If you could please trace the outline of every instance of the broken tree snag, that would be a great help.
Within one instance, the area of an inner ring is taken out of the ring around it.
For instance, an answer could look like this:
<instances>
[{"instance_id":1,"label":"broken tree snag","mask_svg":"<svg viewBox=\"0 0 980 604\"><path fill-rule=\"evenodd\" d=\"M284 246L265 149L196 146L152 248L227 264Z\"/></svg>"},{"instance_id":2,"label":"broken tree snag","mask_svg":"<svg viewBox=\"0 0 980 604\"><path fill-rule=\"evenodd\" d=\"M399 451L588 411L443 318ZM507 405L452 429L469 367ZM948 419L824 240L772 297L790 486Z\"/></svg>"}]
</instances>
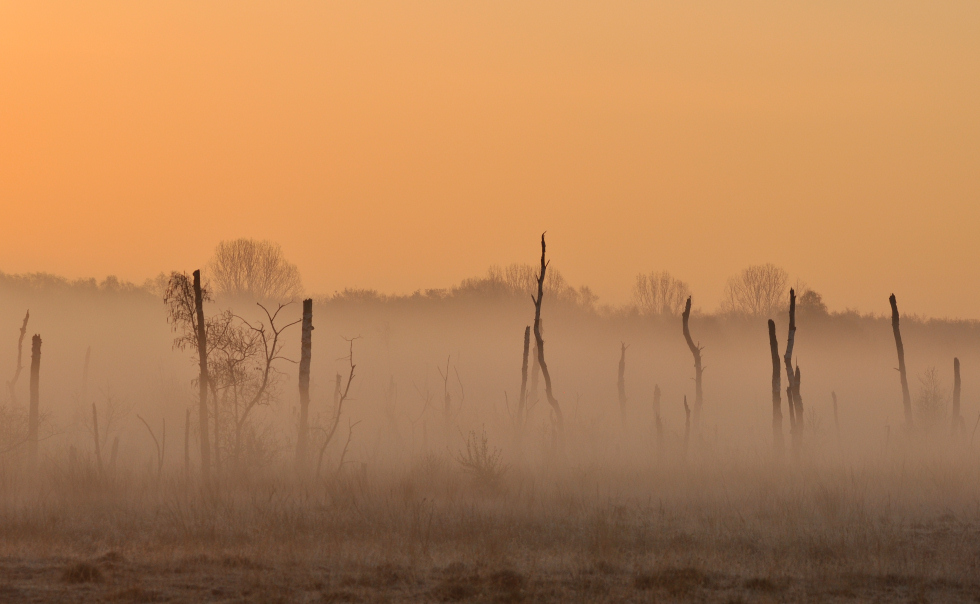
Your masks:
<instances>
[{"instance_id":1,"label":"broken tree snag","mask_svg":"<svg viewBox=\"0 0 980 604\"><path fill-rule=\"evenodd\" d=\"M685 430L683 448L683 457L686 459L688 451L689 441L691 426L691 410L688 404L686 394L683 400L686 415Z\"/></svg>"},{"instance_id":2,"label":"broken tree snag","mask_svg":"<svg viewBox=\"0 0 980 604\"><path fill-rule=\"evenodd\" d=\"M527 401L527 388L531 326L526 326L524 334L521 389L520 390L517 416L516 420L518 433L522 430L524 426Z\"/></svg>"},{"instance_id":3,"label":"broken tree snag","mask_svg":"<svg viewBox=\"0 0 980 604\"><path fill-rule=\"evenodd\" d=\"M543 298L543 285L547 268L545 234L541 235L541 257L540 270L537 280L537 297L531 296L535 306L535 317L533 328L536 343L538 364L545 381L545 390L547 399L553 410L559 439L564 435L564 421L560 406L553 394L551 376L545 361L544 342L541 333L541 306Z\"/></svg>"},{"instance_id":4,"label":"broken tree snag","mask_svg":"<svg viewBox=\"0 0 980 604\"><path fill-rule=\"evenodd\" d=\"M960 369L960 363L958 358L954 358L954 381L952 407L952 424L951 428L953 436L956 436L962 423L962 419L960 415L961 384Z\"/></svg>"},{"instance_id":5,"label":"broken tree snag","mask_svg":"<svg viewBox=\"0 0 980 604\"><path fill-rule=\"evenodd\" d=\"M840 440L840 429L838 415L838 411L837 396L835 391L832 391L833 412L835 428L836 433L838 441Z\"/></svg>"},{"instance_id":6,"label":"broken tree snag","mask_svg":"<svg viewBox=\"0 0 980 604\"><path fill-rule=\"evenodd\" d=\"M800 393L801 373L799 366L796 366L793 385L793 392L792 403L794 406L797 428L796 437L793 442L794 446L794 453L798 458L800 454L800 450L802 442L802 435L804 427L804 416L802 400Z\"/></svg>"},{"instance_id":7,"label":"broken tree snag","mask_svg":"<svg viewBox=\"0 0 980 604\"><path fill-rule=\"evenodd\" d=\"M189 480L190 474L190 442L189 438L190 430L190 425L191 411L189 407L186 411L185 420L184 458L184 464L185 480Z\"/></svg>"},{"instance_id":8,"label":"broken tree snag","mask_svg":"<svg viewBox=\"0 0 980 604\"><path fill-rule=\"evenodd\" d=\"M299 369L300 412L297 443L296 459L297 471L304 472L308 460L309 418L310 390L310 376L312 333L314 328L312 322L312 299L305 299L303 303L301 343L301 355Z\"/></svg>"},{"instance_id":9,"label":"broken tree snag","mask_svg":"<svg viewBox=\"0 0 980 604\"><path fill-rule=\"evenodd\" d=\"M626 350L628 346L621 342L621 356L618 367L618 379L617 383L619 404L621 408L621 416L624 427L626 424L626 409L627 401L625 385Z\"/></svg>"},{"instance_id":10,"label":"broken tree snag","mask_svg":"<svg viewBox=\"0 0 980 604\"><path fill-rule=\"evenodd\" d=\"M699 422L701 409L703 402L702 379L702 366L701 347L695 344L691 336L689 328L689 320L691 312L691 306L692 300L689 295L682 317L683 331L684 336L694 358L695 372L695 398L693 412L693 423L695 432L699 431Z\"/></svg>"},{"instance_id":11,"label":"broken tree snag","mask_svg":"<svg viewBox=\"0 0 980 604\"><path fill-rule=\"evenodd\" d=\"M29 317L29 310L28 310L23 321L20 331L18 341L17 364L12 378L7 382L10 398L11 407L16 407L16 385L23 368L22 357L23 342L26 334Z\"/></svg>"},{"instance_id":12,"label":"broken tree snag","mask_svg":"<svg viewBox=\"0 0 980 604\"><path fill-rule=\"evenodd\" d=\"M203 299L200 270L194 270L193 275L193 286L195 301L197 340L200 372L199 377L199 415L202 481L206 484L210 482L210 452L208 412L207 400L208 396L209 376L207 361L207 343L203 307Z\"/></svg>"},{"instance_id":13,"label":"broken tree snag","mask_svg":"<svg viewBox=\"0 0 980 604\"><path fill-rule=\"evenodd\" d=\"M790 431L791 435L795 440L797 437L797 424L801 423L802 418L797 417L794 404L794 380L795 374L792 365L792 357L795 340L796 325L795 324L795 305L796 301L795 290L791 288L790 295L789 324L786 351L784 355L784 360L787 377L787 405L790 412Z\"/></svg>"},{"instance_id":14,"label":"broken tree snag","mask_svg":"<svg viewBox=\"0 0 980 604\"><path fill-rule=\"evenodd\" d=\"M83 404L87 399L87 392L89 377L90 358L91 346L88 346L86 350L83 368L82 384L81 389L81 395L80 399Z\"/></svg>"},{"instance_id":15,"label":"broken tree snag","mask_svg":"<svg viewBox=\"0 0 980 604\"><path fill-rule=\"evenodd\" d=\"M93 433L95 453L97 462L97 467L100 479L105 480L105 471L101 453L101 445L99 433L99 426L96 406L94 402L92 405L93 425Z\"/></svg>"},{"instance_id":16,"label":"broken tree snag","mask_svg":"<svg viewBox=\"0 0 980 604\"><path fill-rule=\"evenodd\" d=\"M658 455L662 457L664 445L663 440L663 427L661 417L661 391L658 385L655 384L653 399L653 406L655 421L657 443Z\"/></svg>"},{"instance_id":17,"label":"broken tree snag","mask_svg":"<svg viewBox=\"0 0 980 604\"><path fill-rule=\"evenodd\" d=\"M28 424L28 453L31 466L36 463L38 452L39 399L39 375L42 341L40 336L35 334L32 339L32 351L30 375L30 400Z\"/></svg>"},{"instance_id":18,"label":"broken tree snag","mask_svg":"<svg viewBox=\"0 0 980 604\"><path fill-rule=\"evenodd\" d=\"M893 331L896 343L899 365L898 370L900 374L900 378L902 390L904 411L907 428L912 428L912 411L911 400L907 377L904 350L900 329L900 321L896 298L892 293L889 299L892 312L892 323Z\"/></svg>"},{"instance_id":19,"label":"broken tree snag","mask_svg":"<svg viewBox=\"0 0 980 604\"><path fill-rule=\"evenodd\" d=\"M780 375L781 369L775 323L771 318L768 322L768 327L772 366L772 379L771 383L772 393L772 425L774 453L777 459L781 459L784 451L784 442L782 428L781 397Z\"/></svg>"}]
</instances>

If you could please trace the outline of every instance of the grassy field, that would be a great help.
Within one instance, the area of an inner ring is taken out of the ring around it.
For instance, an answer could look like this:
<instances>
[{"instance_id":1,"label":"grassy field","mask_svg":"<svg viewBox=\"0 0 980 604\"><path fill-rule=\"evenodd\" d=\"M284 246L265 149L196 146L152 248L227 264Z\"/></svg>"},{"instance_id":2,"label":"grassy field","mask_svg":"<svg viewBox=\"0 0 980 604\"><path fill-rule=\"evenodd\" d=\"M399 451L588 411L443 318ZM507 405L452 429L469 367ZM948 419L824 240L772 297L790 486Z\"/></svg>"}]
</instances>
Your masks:
<instances>
[{"instance_id":1,"label":"grassy field","mask_svg":"<svg viewBox=\"0 0 980 604\"><path fill-rule=\"evenodd\" d=\"M0 601L239 602L513 602L692 601L703 602L874 601L980 601L980 475L969 454L922 461L900 454L854 467L827 462L775 468L763 461L700 459L665 469L654 464L612 464L602 467L510 467L494 480L464 472L452 459L428 456L398 470L373 471L362 466L314 483L299 483L288 476L224 480L206 491L177 475L161 478L124 472L103 480L89 468L64 469L50 463L33 478L7 470L0 513Z\"/></svg>"}]
</instances>

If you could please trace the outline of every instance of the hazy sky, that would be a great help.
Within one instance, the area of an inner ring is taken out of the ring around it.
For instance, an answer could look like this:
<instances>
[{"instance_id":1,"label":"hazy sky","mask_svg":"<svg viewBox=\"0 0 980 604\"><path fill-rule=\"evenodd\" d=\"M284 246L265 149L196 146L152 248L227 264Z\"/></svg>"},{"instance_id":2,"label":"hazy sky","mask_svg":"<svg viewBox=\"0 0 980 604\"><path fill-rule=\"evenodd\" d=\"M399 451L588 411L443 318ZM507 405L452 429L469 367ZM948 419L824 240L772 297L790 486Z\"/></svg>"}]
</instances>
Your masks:
<instances>
[{"instance_id":1,"label":"hazy sky","mask_svg":"<svg viewBox=\"0 0 980 604\"><path fill-rule=\"evenodd\" d=\"M831 307L886 311L888 293L898 293L903 311L980 319L980 2L856 2L476 2L23 2L0 0L0 271L48 271L72 277L117 275L137 282L162 270L197 268L219 240L244 236L277 240L301 270L308 289L323 294L348 285L400 292L450 285L495 263L535 262L538 234L547 229L555 264L573 284L590 284L605 302L623 302L638 272L667 268L690 283L698 305L713 310L729 275L749 264L775 261L822 293Z\"/></svg>"}]
</instances>

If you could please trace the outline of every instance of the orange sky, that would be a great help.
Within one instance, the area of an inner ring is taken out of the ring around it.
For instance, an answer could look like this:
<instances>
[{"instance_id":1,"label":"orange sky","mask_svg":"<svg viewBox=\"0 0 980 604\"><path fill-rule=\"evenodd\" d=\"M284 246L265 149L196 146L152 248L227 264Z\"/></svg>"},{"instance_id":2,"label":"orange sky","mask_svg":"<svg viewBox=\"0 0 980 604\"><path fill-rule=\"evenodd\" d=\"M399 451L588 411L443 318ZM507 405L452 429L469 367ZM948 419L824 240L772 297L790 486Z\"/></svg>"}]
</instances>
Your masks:
<instances>
[{"instance_id":1,"label":"orange sky","mask_svg":"<svg viewBox=\"0 0 980 604\"><path fill-rule=\"evenodd\" d=\"M589 283L606 303L626 301L636 272L667 268L690 283L698 305L713 310L729 275L749 264L773 260L823 293L831 308L887 311L887 294L895 291L905 312L980 319L980 2L944 2L476 2L19 2L0 0L0 271L47 271L74 277L115 275L136 281L171 268L193 269L207 259L218 240L244 236L279 240L313 293L351 286L402 292L450 285L495 263L536 260L538 234L547 228L555 263L572 283Z\"/></svg>"}]
</instances>

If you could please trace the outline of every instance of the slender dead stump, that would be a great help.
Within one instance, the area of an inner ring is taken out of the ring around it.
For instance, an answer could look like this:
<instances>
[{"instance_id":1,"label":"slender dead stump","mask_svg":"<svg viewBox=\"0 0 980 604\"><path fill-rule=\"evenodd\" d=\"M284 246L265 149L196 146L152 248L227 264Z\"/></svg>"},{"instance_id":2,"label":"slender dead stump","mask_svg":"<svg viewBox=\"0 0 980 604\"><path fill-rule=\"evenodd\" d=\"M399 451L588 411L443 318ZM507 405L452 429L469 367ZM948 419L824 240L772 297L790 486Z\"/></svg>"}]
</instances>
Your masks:
<instances>
[{"instance_id":1,"label":"slender dead stump","mask_svg":"<svg viewBox=\"0 0 980 604\"><path fill-rule=\"evenodd\" d=\"M793 386L793 402L795 409L795 415L797 419L797 431L798 437L794 439L794 454L798 460L801 453L802 438L805 425L802 398L800 393L801 377L801 371L798 364L795 370Z\"/></svg>"},{"instance_id":2,"label":"slender dead stump","mask_svg":"<svg viewBox=\"0 0 980 604\"><path fill-rule=\"evenodd\" d=\"M32 339L32 352L30 374L30 400L28 424L28 451L29 461L32 467L36 464L38 455L39 408L39 374L41 355L41 347L42 341L40 336L35 334Z\"/></svg>"},{"instance_id":3,"label":"slender dead stump","mask_svg":"<svg viewBox=\"0 0 980 604\"><path fill-rule=\"evenodd\" d=\"M105 469L102 457L101 446L101 441L99 433L99 426L97 410L95 403L92 404L93 428L93 432L94 446L98 472L100 479L104 481L106 477Z\"/></svg>"},{"instance_id":4,"label":"slender dead stump","mask_svg":"<svg viewBox=\"0 0 980 604\"><path fill-rule=\"evenodd\" d=\"M627 400L625 384L626 350L628 347L626 344L621 342L621 355L618 367L618 378L617 382L618 398L621 410L621 417L624 428L627 426Z\"/></svg>"},{"instance_id":5,"label":"slender dead stump","mask_svg":"<svg viewBox=\"0 0 980 604\"><path fill-rule=\"evenodd\" d=\"M518 405L518 409L516 421L517 425L518 438L520 438L523 432L527 402L527 389L531 326L526 326L524 334L522 369L522 378Z\"/></svg>"},{"instance_id":6,"label":"slender dead stump","mask_svg":"<svg viewBox=\"0 0 980 604\"><path fill-rule=\"evenodd\" d=\"M911 400L907 377L904 348L901 335L899 313L895 295L892 293L889 299L892 312L892 324L894 336L896 343L899 365L898 370L900 374L900 378L903 398L903 404L907 429L911 430L913 424Z\"/></svg>"},{"instance_id":7,"label":"slender dead stump","mask_svg":"<svg viewBox=\"0 0 980 604\"><path fill-rule=\"evenodd\" d=\"M768 322L768 327L772 366L772 378L771 382L772 392L772 425L774 454L777 461L782 460L784 455L784 439L782 429L781 394L780 378L781 370L775 324L771 318Z\"/></svg>"},{"instance_id":8,"label":"slender dead stump","mask_svg":"<svg viewBox=\"0 0 980 604\"><path fill-rule=\"evenodd\" d=\"M165 453L166 439L166 427L165 418L163 419L162 428L162 433L161 437L162 441L158 440L154 432L146 420L137 413L137 418L143 423L150 435L155 445L157 457L157 483L158 485L162 477L162 471Z\"/></svg>"},{"instance_id":9,"label":"slender dead stump","mask_svg":"<svg viewBox=\"0 0 980 604\"><path fill-rule=\"evenodd\" d=\"M685 309L682 316L683 333L686 341L693 356L695 369L695 398L693 412L693 423L695 434L699 433L699 429L700 415L703 402L702 377L703 370L701 353L702 349L699 345L696 345L691 336L689 328L689 322L691 311L692 298L689 296L686 302Z\"/></svg>"},{"instance_id":10,"label":"slender dead stump","mask_svg":"<svg viewBox=\"0 0 980 604\"><path fill-rule=\"evenodd\" d=\"M688 404L687 397L685 394L683 401L686 416L685 427L682 456L686 460L688 452L691 427L691 410Z\"/></svg>"},{"instance_id":11,"label":"slender dead stump","mask_svg":"<svg viewBox=\"0 0 980 604\"><path fill-rule=\"evenodd\" d=\"M953 436L956 437L963 427L963 420L960 414L961 389L960 363L958 358L954 358L954 381L952 407L952 420L951 431Z\"/></svg>"},{"instance_id":12,"label":"slender dead stump","mask_svg":"<svg viewBox=\"0 0 980 604\"><path fill-rule=\"evenodd\" d=\"M87 399L87 395L89 376L91 346L87 346L84 360L80 400L84 404Z\"/></svg>"},{"instance_id":13,"label":"slender dead stump","mask_svg":"<svg viewBox=\"0 0 980 604\"><path fill-rule=\"evenodd\" d=\"M531 356L531 365L530 386L527 397L527 404L529 409L534 407L540 400L539 395L540 367L538 359L539 357L536 338L532 345ZM539 325L539 330L543 338L544 328L544 321L542 318Z\"/></svg>"},{"instance_id":14,"label":"slender dead stump","mask_svg":"<svg viewBox=\"0 0 980 604\"><path fill-rule=\"evenodd\" d=\"M301 344L301 355L299 369L300 412L296 454L296 465L298 473L305 474L309 456L308 450L309 444L309 415L310 393L310 373L313 324L312 299L305 299L303 303Z\"/></svg>"},{"instance_id":15,"label":"slender dead stump","mask_svg":"<svg viewBox=\"0 0 980 604\"><path fill-rule=\"evenodd\" d=\"M538 363L545 381L545 390L547 399L553 410L557 441L562 444L564 435L564 420L560 406L553 393L551 377L545 360L544 343L541 333L541 306L543 299L543 285L547 268L545 234L541 235L541 257L540 270L537 280L537 297L532 296L535 308L535 318L533 326L537 350Z\"/></svg>"},{"instance_id":16,"label":"slender dead stump","mask_svg":"<svg viewBox=\"0 0 980 604\"><path fill-rule=\"evenodd\" d=\"M203 308L203 299L200 270L194 270L193 275L193 285L195 300L197 339L200 372L199 377L199 417L200 435L202 480L205 485L209 484L211 476L209 428L208 413L208 397L209 377L207 351L207 339Z\"/></svg>"},{"instance_id":17,"label":"slender dead stump","mask_svg":"<svg viewBox=\"0 0 980 604\"><path fill-rule=\"evenodd\" d=\"M191 409L186 409L185 422L184 454L184 462L185 486L189 484L190 478L190 438L189 440L190 432Z\"/></svg>"},{"instance_id":18,"label":"slender dead stump","mask_svg":"<svg viewBox=\"0 0 980 604\"><path fill-rule=\"evenodd\" d=\"M838 416L838 404L836 392L832 391L833 413L836 435L839 442L840 440L840 428Z\"/></svg>"},{"instance_id":19,"label":"slender dead stump","mask_svg":"<svg viewBox=\"0 0 980 604\"><path fill-rule=\"evenodd\" d=\"M658 452L658 457L662 459L664 447L663 428L661 416L661 391L658 385L655 384L653 399L653 407L655 419L656 439L657 439L656 444Z\"/></svg>"},{"instance_id":20,"label":"slender dead stump","mask_svg":"<svg viewBox=\"0 0 980 604\"><path fill-rule=\"evenodd\" d=\"M792 358L795 341L796 326L795 321L795 306L796 300L795 289L790 289L790 298L789 324L786 350L784 356L784 361L787 378L787 406L790 412L790 420L791 426L790 431L793 443L794 454L798 453L799 449L798 442L801 435L802 425L802 418L797 414L795 404L795 374L792 364Z\"/></svg>"}]
</instances>

